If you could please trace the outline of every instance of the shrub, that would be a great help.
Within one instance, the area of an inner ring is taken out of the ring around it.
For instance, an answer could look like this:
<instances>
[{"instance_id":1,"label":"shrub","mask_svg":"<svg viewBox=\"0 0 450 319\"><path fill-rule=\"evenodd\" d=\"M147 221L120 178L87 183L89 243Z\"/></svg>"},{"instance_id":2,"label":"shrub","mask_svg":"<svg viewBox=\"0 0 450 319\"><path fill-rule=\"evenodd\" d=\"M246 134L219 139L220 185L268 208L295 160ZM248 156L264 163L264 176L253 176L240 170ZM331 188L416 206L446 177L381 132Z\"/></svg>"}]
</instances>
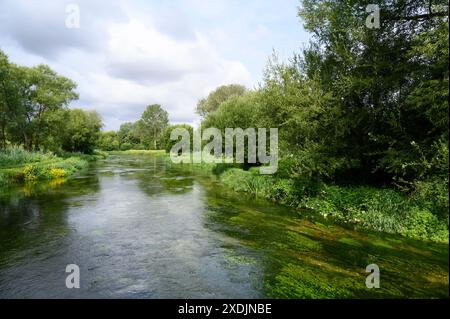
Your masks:
<instances>
[{"instance_id":1,"label":"shrub","mask_svg":"<svg viewBox=\"0 0 450 319\"><path fill-rule=\"evenodd\" d=\"M414 190L412 194L412 198L419 204L426 207L436 215L440 219L444 220L448 225L449 221L449 195L448 178L430 178L430 179L415 182L414 186Z\"/></svg>"},{"instance_id":2,"label":"shrub","mask_svg":"<svg viewBox=\"0 0 450 319\"><path fill-rule=\"evenodd\" d=\"M120 146L120 150L122 151L126 151L132 149L132 147L133 147L131 143L125 142L126 143L122 143Z\"/></svg>"},{"instance_id":3,"label":"shrub","mask_svg":"<svg viewBox=\"0 0 450 319\"><path fill-rule=\"evenodd\" d=\"M50 171L50 175L54 178L59 178L64 177L68 174L67 173L64 169L56 168L51 168Z\"/></svg>"},{"instance_id":4,"label":"shrub","mask_svg":"<svg viewBox=\"0 0 450 319\"><path fill-rule=\"evenodd\" d=\"M23 170L24 180L26 182L33 182L37 180L36 171L34 166L32 165L26 165Z\"/></svg>"}]
</instances>

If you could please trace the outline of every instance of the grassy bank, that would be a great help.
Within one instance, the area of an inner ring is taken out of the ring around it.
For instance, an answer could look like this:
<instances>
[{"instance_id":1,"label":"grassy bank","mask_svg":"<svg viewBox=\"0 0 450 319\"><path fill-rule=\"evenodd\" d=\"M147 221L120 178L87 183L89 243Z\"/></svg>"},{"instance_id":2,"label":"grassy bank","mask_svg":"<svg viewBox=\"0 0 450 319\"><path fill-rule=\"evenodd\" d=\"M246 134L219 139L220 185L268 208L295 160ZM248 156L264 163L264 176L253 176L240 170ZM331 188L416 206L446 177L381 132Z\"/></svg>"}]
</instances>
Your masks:
<instances>
[{"instance_id":1,"label":"grassy bank","mask_svg":"<svg viewBox=\"0 0 450 319\"><path fill-rule=\"evenodd\" d=\"M227 186L239 192L245 192L253 194L258 197L263 198L300 209L309 209L327 218L331 218L343 223L352 224L361 228L402 235L413 238L440 242L448 240L449 235L448 224L448 198L445 194L430 194L425 191L407 195L392 189L370 187L366 186L350 187L320 184L317 191L312 194L308 194L304 187L290 179L282 179L266 175L260 175L255 170L246 171L235 168L224 171L220 176L221 181Z\"/></svg>"},{"instance_id":2,"label":"grassy bank","mask_svg":"<svg viewBox=\"0 0 450 319\"><path fill-rule=\"evenodd\" d=\"M256 197L265 199L298 209L299 213L305 209L343 224L351 225L358 228L402 235L410 238L440 242L448 242L449 237L448 220L448 196L446 182L442 181L435 185L431 182L422 184L414 194L405 194L397 190L385 188L379 188L367 186L342 186L319 183L313 187L307 182L297 182L291 179L281 178L271 175L261 175L256 167L246 171L241 168L224 164L202 164L172 164L193 171L218 175L223 184L237 192L243 192L252 194ZM312 193L311 188L316 188Z\"/></svg>"},{"instance_id":3,"label":"grassy bank","mask_svg":"<svg viewBox=\"0 0 450 319\"><path fill-rule=\"evenodd\" d=\"M125 151L108 151L108 154L115 155L163 155L166 153L165 150L127 150Z\"/></svg>"},{"instance_id":4,"label":"grassy bank","mask_svg":"<svg viewBox=\"0 0 450 319\"><path fill-rule=\"evenodd\" d=\"M9 149L0 151L0 186L18 183L32 183L41 180L48 180L65 178L82 169L88 166L88 162L101 158L107 157L105 153L99 152L90 155L79 153L65 153L58 156L52 153L36 152L31 152L18 148L11 148Z\"/></svg>"}]
</instances>

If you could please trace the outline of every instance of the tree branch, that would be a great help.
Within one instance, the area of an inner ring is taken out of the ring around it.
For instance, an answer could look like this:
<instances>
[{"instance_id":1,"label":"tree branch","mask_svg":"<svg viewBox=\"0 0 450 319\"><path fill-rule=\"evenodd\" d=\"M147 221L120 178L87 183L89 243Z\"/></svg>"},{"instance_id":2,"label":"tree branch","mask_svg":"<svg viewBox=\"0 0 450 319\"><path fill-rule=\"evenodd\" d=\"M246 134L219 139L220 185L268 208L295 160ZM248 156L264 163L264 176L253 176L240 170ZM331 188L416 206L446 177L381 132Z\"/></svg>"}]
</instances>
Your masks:
<instances>
[{"instance_id":1,"label":"tree branch","mask_svg":"<svg viewBox=\"0 0 450 319\"><path fill-rule=\"evenodd\" d=\"M444 11L442 12L431 12L427 14L423 14L412 16L398 16L388 17L387 20L392 21L401 21L399 20L408 21L427 20L437 17L448 17L449 15L448 11Z\"/></svg>"}]
</instances>

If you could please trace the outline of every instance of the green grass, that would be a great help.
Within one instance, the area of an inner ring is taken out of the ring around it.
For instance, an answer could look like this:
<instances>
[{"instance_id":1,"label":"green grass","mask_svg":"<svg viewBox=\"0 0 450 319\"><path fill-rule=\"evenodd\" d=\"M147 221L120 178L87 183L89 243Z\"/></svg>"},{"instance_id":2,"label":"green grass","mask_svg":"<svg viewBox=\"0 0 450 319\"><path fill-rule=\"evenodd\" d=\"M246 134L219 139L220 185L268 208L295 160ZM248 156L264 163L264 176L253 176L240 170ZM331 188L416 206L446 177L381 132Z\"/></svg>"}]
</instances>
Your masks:
<instances>
[{"instance_id":1,"label":"green grass","mask_svg":"<svg viewBox=\"0 0 450 319\"><path fill-rule=\"evenodd\" d=\"M0 186L5 186L18 183L33 183L37 181L65 178L71 175L77 171L88 166L88 161L94 160L104 155L98 152L91 155L80 154L76 153L65 153L61 158L52 153L34 152L30 152L20 148L10 148L5 150L0 151Z\"/></svg>"},{"instance_id":2,"label":"green grass","mask_svg":"<svg viewBox=\"0 0 450 319\"><path fill-rule=\"evenodd\" d=\"M223 172L220 177L223 184L238 192L244 192L252 194L257 197L263 198L300 209L308 209L323 216L345 224L350 224L360 228L401 235L412 238L440 242L448 242L449 237L448 222L448 212L444 217L443 210L448 210L448 196L446 201L442 200L438 208L432 199L425 200L418 196L409 196L396 190L363 186L357 187L347 187L321 184L316 192L307 192L308 188L290 179L283 179L272 176L262 175L253 170L245 171L234 167Z\"/></svg>"},{"instance_id":3,"label":"green grass","mask_svg":"<svg viewBox=\"0 0 450 319\"><path fill-rule=\"evenodd\" d=\"M12 168L0 169L0 186L17 183L32 183L41 180L48 180L67 177L79 170L89 166L87 161L77 157L68 157L70 158L62 159L58 158L52 161L41 162L28 164L18 167Z\"/></svg>"},{"instance_id":4,"label":"green grass","mask_svg":"<svg viewBox=\"0 0 450 319\"><path fill-rule=\"evenodd\" d=\"M94 161L100 159L105 159L109 155L108 152L100 151L101 150L96 150L92 153L94 154L86 154L78 152L67 152L62 154L61 157L66 158L72 157L76 157L90 162L90 161Z\"/></svg>"},{"instance_id":5,"label":"green grass","mask_svg":"<svg viewBox=\"0 0 450 319\"><path fill-rule=\"evenodd\" d=\"M0 151L0 168L13 167L24 164L28 163L32 163L55 160L56 156L52 153L36 152L31 152L27 151L22 148L18 147L12 147Z\"/></svg>"},{"instance_id":6,"label":"green grass","mask_svg":"<svg viewBox=\"0 0 450 319\"><path fill-rule=\"evenodd\" d=\"M165 158L166 162L166 165L197 173L209 175L208 174L220 175L224 172L229 169L236 168L241 168L243 164L229 163L205 163L207 162L195 163L191 162L173 163L167 153Z\"/></svg>"},{"instance_id":7,"label":"green grass","mask_svg":"<svg viewBox=\"0 0 450 319\"><path fill-rule=\"evenodd\" d=\"M310 208L324 216L329 216L345 222L350 223L366 228L378 231L400 234L412 238L435 241L448 241L448 225L444 219L440 219L438 214L427 206L411 197L391 189L381 189L370 187L342 187L325 185L318 196L305 199L303 202L305 207Z\"/></svg>"},{"instance_id":8,"label":"green grass","mask_svg":"<svg viewBox=\"0 0 450 319\"><path fill-rule=\"evenodd\" d=\"M109 151L108 154L115 155L163 155L166 153L165 150L127 150L125 151Z\"/></svg>"}]
</instances>

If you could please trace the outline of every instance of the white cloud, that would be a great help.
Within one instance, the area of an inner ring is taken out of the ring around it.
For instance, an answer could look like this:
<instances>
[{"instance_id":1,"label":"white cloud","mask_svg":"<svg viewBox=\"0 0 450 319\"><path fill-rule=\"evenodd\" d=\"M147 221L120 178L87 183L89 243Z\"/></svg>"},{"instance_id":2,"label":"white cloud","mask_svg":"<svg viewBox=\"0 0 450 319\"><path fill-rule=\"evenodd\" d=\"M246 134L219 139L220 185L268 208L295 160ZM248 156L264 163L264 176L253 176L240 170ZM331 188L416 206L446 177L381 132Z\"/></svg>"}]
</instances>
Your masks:
<instances>
[{"instance_id":1,"label":"white cloud","mask_svg":"<svg viewBox=\"0 0 450 319\"><path fill-rule=\"evenodd\" d=\"M140 22L131 20L129 24L116 24L110 27L108 46L103 54L106 60L104 69L89 73L83 79L79 86L85 100L91 103L102 102L95 105L100 112L109 116L113 117L112 106L116 108L116 116L114 123L118 119L129 120L132 113L138 117L147 104L160 103L168 110L171 121L176 122L186 121L192 123L196 117L194 110L197 100L208 93L219 85L230 83L241 83L245 85L250 85L251 77L245 66L241 62L223 59L215 49L209 45L205 39L198 35L190 41L177 41L160 32L151 26L146 26ZM127 111L118 109L122 106L127 107ZM115 127L107 124L107 128Z\"/></svg>"},{"instance_id":2,"label":"white cloud","mask_svg":"<svg viewBox=\"0 0 450 319\"><path fill-rule=\"evenodd\" d=\"M110 37L108 51L109 57L109 70L112 75L146 83L150 82L161 82L177 80L190 73L203 73L208 72L213 63L218 62L213 55L212 48L206 43L197 37L190 41L186 42L181 42L167 35L160 32L153 27L145 25L138 21L133 20L127 24L116 24L111 26L109 32Z\"/></svg>"},{"instance_id":3,"label":"white cloud","mask_svg":"<svg viewBox=\"0 0 450 319\"><path fill-rule=\"evenodd\" d=\"M147 104L158 103L168 110L170 121L193 123L199 121L194 112L196 102L221 84L238 83L251 87L258 79L259 74L253 70L261 70L272 47L276 46L273 42L275 33L267 23L273 20L271 15L265 19L252 12L253 7L265 8L266 4L251 2L247 7L240 2L226 1L203 2L198 0L178 1L167 3L116 0L95 2L84 0L72 1L64 0L56 4L49 0L41 0L33 2L21 0L0 0L0 48L8 54L13 62L26 65L47 63L58 72L77 81L80 100L73 103L74 107L96 109L103 116L107 129L117 129L122 121L137 120ZM73 2L80 5L81 29L66 29L65 24L65 5ZM292 11L293 21L296 14Z\"/></svg>"}]
</instances>

